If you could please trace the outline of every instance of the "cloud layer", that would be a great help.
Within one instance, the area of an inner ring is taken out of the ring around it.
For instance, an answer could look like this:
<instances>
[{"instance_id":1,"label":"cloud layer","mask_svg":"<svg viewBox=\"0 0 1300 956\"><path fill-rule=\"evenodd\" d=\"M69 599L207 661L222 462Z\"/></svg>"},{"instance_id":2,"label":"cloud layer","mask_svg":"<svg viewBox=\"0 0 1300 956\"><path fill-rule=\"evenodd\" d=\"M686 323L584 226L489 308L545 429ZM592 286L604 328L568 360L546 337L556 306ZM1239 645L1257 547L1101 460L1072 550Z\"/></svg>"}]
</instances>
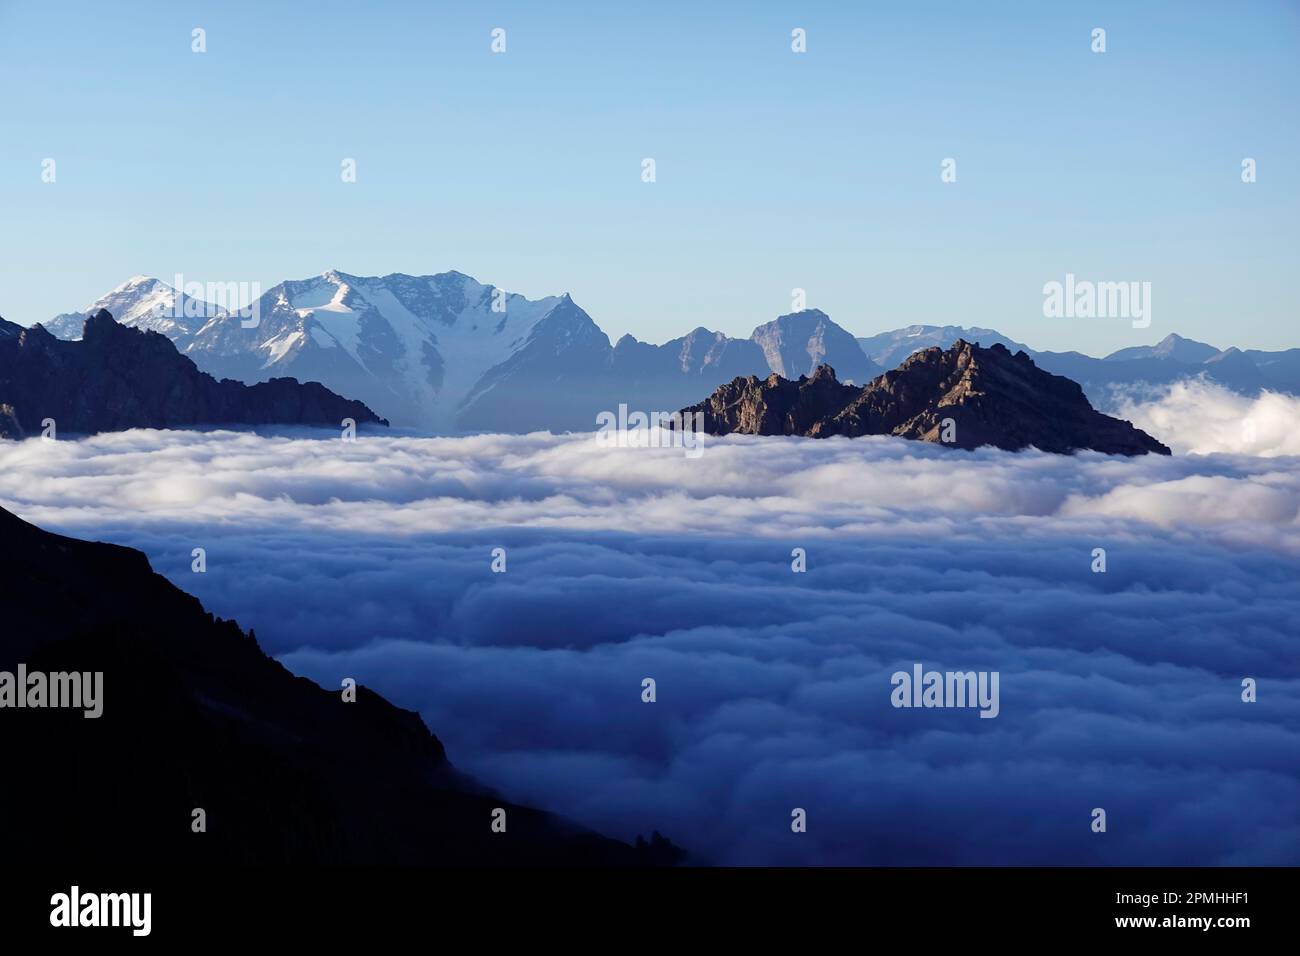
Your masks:
<instances>
[{"instance_id":1,"label":"cloud layer","mask_svg":"<svg viewBox=\"0 0 1300 956\"><path fill-rule=\"evenodd\" d=\"M890 439L826 440L717 439L693 460L674 448L599 448L591 436L365 437L351 444L320 434L128 432L75 442L0 444L0 503L45 527L142 547L158 568L220 615L236 617L289 666L331 687L351 675L423 714L458 765L501 789L624 839L658 827L705 861L724 863L1300 863L1300 673L1296 621L1300 595L1300 460L1229 455L1136 459L956 451ZM1002 714L982 721L974 710L896 710L889 705L890 674L918 662L939 670L999 670ZM1241 703L1241 679L1259 680L1259 703ZM207 549L208 573L190 573L191 548ZM1107 809L1108 832L1090 832L1092 808ZM506 548L508 572L491 573L491 550ZM658 702L641 703L642 678L656 679ZM790 832L794 807L808 811L807 833ZM792 548L807 551L807 573L791 572ZM1093 549L1106 549L1107 573L1092 573Z\"/></svg>"},{"instance_id":2,"label":"cloud layer","mask_svg":"<svg viewBox=\"0 0 1300 956\"><path fill-rule=\"evenodd\" d=\"M1155 397L1147 396L1144 401L1133 395L1120 399L1113 414L1130 420L1138 427L1161 438L1176 454L1232 453L1265 456L1300 456L1300 397L1267 391L1254 398L1246 397L1204 379L1187 379L1159 389Z\"/></svg>"}]
</instances>

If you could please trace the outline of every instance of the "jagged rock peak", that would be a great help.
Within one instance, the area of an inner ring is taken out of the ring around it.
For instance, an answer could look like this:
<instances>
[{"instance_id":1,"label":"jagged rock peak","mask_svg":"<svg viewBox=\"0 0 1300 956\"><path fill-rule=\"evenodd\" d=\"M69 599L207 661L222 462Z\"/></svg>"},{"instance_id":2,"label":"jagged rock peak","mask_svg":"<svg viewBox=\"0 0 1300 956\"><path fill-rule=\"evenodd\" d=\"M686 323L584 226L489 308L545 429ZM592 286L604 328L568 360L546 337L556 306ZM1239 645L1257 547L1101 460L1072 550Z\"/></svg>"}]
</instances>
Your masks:
<instances>
[{"instance_id":1,"label":"jagged rock peak","mask_svg":"<svg viewBox=\"0 0 1300 956\"><path fill-rule=\"evenodd\" d=\"M886 435L948 444L967 449L990 445L1012 451L1031 447L1064 454L1084 449L1116 454L1170 453L1168 448L1132 425L1093 410L1078 383L1040 370L1023 350L1013 354L1000 343L986 349L959 338L948 350L935 346L915 352L897 368L874 379L861 389L839 384L830 366L820 366L812 377L793 381L774 375L761 383L753 379L738 379L718 389L706 401L683 410L688 413L703 412L706 431L715 434L803 435L808 437Z\"/></svg>"}]
</instances>

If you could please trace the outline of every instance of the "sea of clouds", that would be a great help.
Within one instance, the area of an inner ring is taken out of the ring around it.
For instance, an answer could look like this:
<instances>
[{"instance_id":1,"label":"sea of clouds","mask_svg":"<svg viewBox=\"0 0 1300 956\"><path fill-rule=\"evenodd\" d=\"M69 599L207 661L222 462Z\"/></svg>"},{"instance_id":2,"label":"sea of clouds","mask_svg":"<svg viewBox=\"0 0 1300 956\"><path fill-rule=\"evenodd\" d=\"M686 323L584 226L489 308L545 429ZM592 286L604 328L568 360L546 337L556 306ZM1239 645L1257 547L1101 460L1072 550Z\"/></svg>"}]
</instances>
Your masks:
<instances>
[{"instance_id":1,"label":"sea of clouds","mask_svg":"<svg viewBox=\"0 0 1300 956\"><path fill-rule=\"evenodd\" d=\"M219 615L236 618L290 668L333 688L349 675L422 714L458 766L505 792L625 840L658 828L705 863L1300 864L1300 461L1284 436L1242 455L1213 415L1204 417L1231 454L1185 419L1158 436L1186 454L1135 459L956 450L893 439L713 439L696 459L675 448L601 448L591 434L424 438L368 432L351 444L330 433L129 432L73 441L0 443L0 504L45 528L141 547L157 568ZM918 661L928 669L1000 671L1000 716L981 720L976 710L892 708L890 675ZM1174 391L1131 417L1155 421L1189 397ZM1258 703L1241 702L1241 679L1258 679ZM207 573L191 572L192 548L207 549ZM642 678L656 679L658 702L641 702ZM807 810L807 833L790 832L794 807ZM1090 831L1094 807L1107 809L1107 833ZM491 573L492 549L506 549L507 573ZM1092 573L1094 548L1106 548L1107 573ZM807 572L791 571L793 548L806 550Z\"/></svg>"}]
</instances>

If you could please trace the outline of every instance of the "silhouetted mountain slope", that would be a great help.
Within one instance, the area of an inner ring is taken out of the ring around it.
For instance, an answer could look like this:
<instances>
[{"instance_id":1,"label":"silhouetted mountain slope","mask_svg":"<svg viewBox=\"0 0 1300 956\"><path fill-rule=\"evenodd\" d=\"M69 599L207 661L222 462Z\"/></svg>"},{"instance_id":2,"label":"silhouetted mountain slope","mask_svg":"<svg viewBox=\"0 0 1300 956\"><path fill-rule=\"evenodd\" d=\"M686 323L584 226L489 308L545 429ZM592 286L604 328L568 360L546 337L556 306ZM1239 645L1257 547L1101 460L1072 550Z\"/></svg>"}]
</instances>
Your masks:
<instances>
[{"instance_id":1,"label":"silhouetted mountain slope","mask_svg":"<svg viewBox=\"0 0 1300 956\"><path fill-rule=\"evenodd\" d=\"M812 378L791 382L774 375L763 381L756 378L738 379L720 388L704 402L683 410L683 414L703 413L705 431L714 434L804 435L809 437L883 435L946 443L967 449L990 445L1013 451L1031 446L1060 454L1085 448L1113 454L1170 453L1168 448L1130 424L1094 411L1076 382L1040 370L1023 351L1013 355L1000 343L986 349L960 340L947 350L935 347L912 354L904 363L858 390L839 384L830 368L823 365Z\"/></svg>"},{"instance_id":2,"label":"silhouetted mountain slope","mask_svg":"<svg viewBox=\"0 0 1300 956\"><path fill-rule=\"evenodd\" d=\"M234 380L219 381L197 369L164 335L121 326L103 309L86 320L81 341L60 341L39 325L27 330L0 319L0 402L10 413L0 416L0 437L17 437L40 432L44 419L53 419L59 432L93 433L139 427L159 428L227 424L306 424L339 426L342 420L387 424L362 403L344 399L314 381L304 384L283 377L248 387Z\"/></svg>"},{"instance_id":3,"label":"silhouetted mountain slope","mask_svg":"<svg viewBox=\"0 0 1300 956\"><path fill-rule=\"evenodd\" d=\"M0 805L9 857L75 866L96 863L396 863L453 865L631 865L670 861L676 851L662 839L638 849L591 833L552 815L507 803L457 773L417 714L397 708L362 687L354 703L291 673L260 650L253 635L206 612L198 602L152 571L143 553L119 546L86 542L45 532L0 509L0 671L103 671L102 716L88 720L80 710L0 708L0 749L7 767ZM492 810L506 809L506 833L491 832ZM191 832L192 810L206 811L207 833Z\"/></svg>"}]
</instances>

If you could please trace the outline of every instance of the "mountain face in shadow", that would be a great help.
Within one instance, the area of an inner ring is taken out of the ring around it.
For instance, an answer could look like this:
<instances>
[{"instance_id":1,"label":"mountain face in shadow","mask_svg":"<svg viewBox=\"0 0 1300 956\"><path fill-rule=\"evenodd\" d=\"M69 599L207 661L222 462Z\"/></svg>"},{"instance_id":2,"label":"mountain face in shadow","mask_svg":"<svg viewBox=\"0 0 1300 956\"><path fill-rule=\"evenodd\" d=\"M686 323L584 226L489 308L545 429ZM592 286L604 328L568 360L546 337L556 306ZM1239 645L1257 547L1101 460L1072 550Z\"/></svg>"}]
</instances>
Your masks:
<instances>
[{"instance_id":1,"label":"mountain face in shadow","mask_svg":"<svg viewBox=\"0 0 1300 956\"><path fill-rule=\"evenodd\" d=\"M682 415L703 413L704 430L711 434L803 435L808 437L890 435L971 449L986 445L1013 451L1031 447L1060 454L1086 449L1112 454L1171 454L1168 448L1129 423L1096 412L1077 383L1039 369L1023 351L1014 355L1000 343L986 349L960 340L948 349L933 347L914 353L896 369L881 375L861 389L841 385L828 365L820 367L812 377L792 382L778 376L738 378L716 390L706 401L684 409Z\"/></svg>"},{"instance_id":2,"label":"mountain face in shadow","mask_svg":"<svg viewBox=\"0 0 1300 956\"><path fill-rule=\"evenodd\" d=\"M839 368L839 373L848 383L864 384L882 372L883 368L874 362L848 332L837 325L821 310L807 309L800 312L784 315L755 329L751 338L762 350L772 371L790 380L799 375L812 375L820 365L829 364Z\"/></svg>"},{"instance_id":3,"label":"mountain face in shadow","mask_svg":"<svg viewBox=\"0 0 1300 956\"><path fill-rule=\"evenodd\" d=\"M0 747L8 769L0 800L7 852L64 864L363 863L475 866L518 865L638 865L674 862L680 851L658 836L635 847L602 837L552 815L506 802L457 772L419 717L360 687L353 702L293 674L263 653L252 634L206 612L198 601L152 571L144 555L132 549L51 535L0 509L0 599L5 619L0 634L0 672L17 673L102 672L101 716L87 719L82 709L0 707ZM492 832L494 809L505 810L506 832ZM206 813L206 832L193 832L194 809Z\"/></svg>"},{"instance_id":4,"label":"mountain face in shadow","mask_svg":"<svg viewBox=\"0 0 1300 956\"><path fill-rule=\"evenodd\" d=\"M839 382L831 365L820 365L811 378L802 376L795 382L773 373L763 380L755 376L739 377L717 389L707 401L685 408L681 414L703 412L704 431L710 434L811 435L820 423L853 400L862 390Z\"/></svg>"},{"instance_id":5,"label":"mountain face in shadow","mask_svg":"<svg viewBox=\"0 0 1300 956\"><path fill-rule=\"evenodd\" d=\"M388 424L362 403L343 398L318 383L279 378L248 387L234 380L218 381L198 368L163 335L122 326L104 309L87 318L81 341L62 341L38 325L28 330L0 319L0 437L18 438L41 433L45 419L52 419L59 432L88 434L139 427L166 428L205 425L301 424L339 426L345 417L360 423Z\"/></svg>"}]
</instances>

